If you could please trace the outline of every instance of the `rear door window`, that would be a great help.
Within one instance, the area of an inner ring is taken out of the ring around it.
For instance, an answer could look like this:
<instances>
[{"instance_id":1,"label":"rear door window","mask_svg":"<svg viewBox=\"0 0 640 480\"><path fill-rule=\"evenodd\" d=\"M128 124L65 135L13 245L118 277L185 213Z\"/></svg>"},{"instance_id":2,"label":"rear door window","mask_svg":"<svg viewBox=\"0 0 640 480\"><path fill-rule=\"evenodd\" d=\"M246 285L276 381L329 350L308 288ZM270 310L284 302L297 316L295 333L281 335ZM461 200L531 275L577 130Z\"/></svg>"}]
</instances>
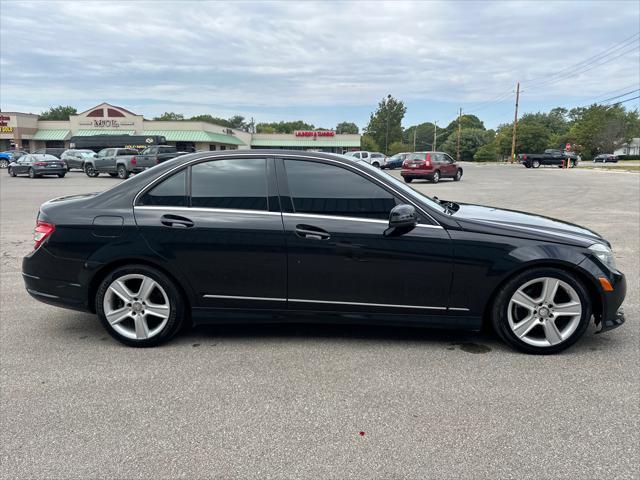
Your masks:
<instances>
[{"instance_id":1,"label":"rear door window","mask_svg":"<svg viewBox=\"0 0 640 480\"><path fill-rule=\"evenodd\" d=\"M148 191L142 198L140 204L148 206L173 206L184 207L188 206L188 201L186 183L186 169L178 173L173 175Z\"/></svg>"}]
</instances>

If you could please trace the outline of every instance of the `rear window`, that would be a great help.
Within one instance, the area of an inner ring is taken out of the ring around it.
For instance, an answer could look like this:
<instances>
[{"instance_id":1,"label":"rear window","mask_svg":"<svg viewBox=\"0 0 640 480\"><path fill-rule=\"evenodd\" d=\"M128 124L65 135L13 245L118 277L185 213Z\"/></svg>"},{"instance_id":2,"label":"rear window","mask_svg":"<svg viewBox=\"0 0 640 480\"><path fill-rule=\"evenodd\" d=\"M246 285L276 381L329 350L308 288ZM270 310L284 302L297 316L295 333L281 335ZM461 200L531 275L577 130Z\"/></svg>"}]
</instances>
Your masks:
<instances>
[{"instance_id":1,"label":"rear window","mask_svg":"<svg viewBox=\"0 0 640 480\"><path fill-rule=\"evenodd\" d=\"M117 153L117 155L138 155L139 153L137 150L133 149L119 149Z\"/></svg>"},{"instance_id":2,"label":"rear window","mask_svg":"<svg viewBox=\"0 0 640 480\"><path fill-rule=\"evenodd\" d=\"M141 205L162 206L175 206L184 207L188 206L186 183L186 169L168 178L145 194L141 200Z\"/></svg>"},{"instance_id":3,"label":"rear window","mask_svg":"<svg viewBox=\"0 0 640 480\"><path fill-rule=\"evenodd\" d=\"M413 153L407 156L407 160L425 160L427 152L415 152L417 153Z\"/></svg>"}]
</instances>

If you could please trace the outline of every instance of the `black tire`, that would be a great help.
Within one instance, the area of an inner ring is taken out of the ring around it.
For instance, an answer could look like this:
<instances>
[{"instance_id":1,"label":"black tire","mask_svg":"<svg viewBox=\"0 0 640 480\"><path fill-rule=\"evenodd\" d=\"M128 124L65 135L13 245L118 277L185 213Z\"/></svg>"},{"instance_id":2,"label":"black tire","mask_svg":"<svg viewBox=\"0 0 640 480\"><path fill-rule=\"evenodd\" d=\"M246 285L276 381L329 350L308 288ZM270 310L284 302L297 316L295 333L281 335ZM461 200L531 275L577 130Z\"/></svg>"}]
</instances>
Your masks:
<instances>
[{"instance_id":1,"label":"black tire","mask_svg":"<svg viewBox=\"0 0 640 480\"><path fill-rule=\"evenodd\" d=\"M58 175L59 178L64 178L66 174L65 173L61 173L59 174Z\"/></svg>"},{"instance_id":2,"label":"black tire","mask_svg":"<svg viewBox=\"0 0 640 480\"><path fill-rule=\"evenodd\" d=\"M372 166L376 168L380 168L380 164L378 162L374 162L373 161Z\"/></svg>"},{"instance_id":3,"label":"black tire","mask_svg":"<svg viewBox=\"0 0 640 480\"><path fill-rule=\"evenodd\" d=\"M67 172L70 172L72 167L68 165L67 166Z\"/></svg>"},{"instance_id":4,"label":"black tire","mask_svg":"<svg viewBox=\"0 0 640 480\"><path fill-rule=\"evenodd\" d=\"M13 169L10 166L8 169L8 172L11 177L15 177L17 176Z\"/></svg>"},{"instance_id":5,"label":"black tire","mask_svg":"<svg viewBox=\"0 0 640 480\"><path fill-rule=\"evenodd\" d=\"M525 168L529 169L530 167L531 169L531 165L527 163L524 164Z\"/></svg>"},{"instance_id":6,"label":"black tire","mask_svg":"<svg viewBox=\"0 0 640 480\"><path fill-rule=\"evenodd\" d=\"M536 267L518 274L507 282L499 291L494 300L491 311L491 319L493 327L500 338L512 347L520 351L531 354L554 354L566 349L575 343L586 332L592 313L591 300L585 287L579 279L567 271L551 267ZM509 325L507 311L510 299L517 289L529 281L541 277L549 277L559 279L570 285L576 292L582 304L582 313L576 330L566 339L557 345L542 347L534 346L524 342L516 336Z\"/></svg>"},{"instance_id":7,"label":"black tire","mask_svg":"<svg viewBox=\"0 0 640 480\"><path fill-rule=\"evenodd\" d=\"M94 178L98 177L99 173L92 164L86 164L84 167L85 174L89 177Z\"/></svg>"},{"instance_id":8,"label":"black tire","mask_svg":"<svg viewBox=\"0 0 640 480\"><path fill-rule=\"evenodd\" d=\"M455 176L454 177L454 181L460 181L462 177L463 173L463 170L459 168L457 171Z\"/></svg>"},{"instance_id":9,"label":"black tire","mask_svg":"<svg viewBox=\"0 0 640 480\"><path fill-rule=\"evenodd\" d=\"M117 170L117 177L121 179L126 179L129 177L129 173L124 165L118 165Z\"/></svg>"},{"instance_id":10,"label":"black tire","mask_svg":"<svg viewBox=\"0 0 640 480\"><path fill-rule=\"evenodd\" d=\"M411 183L413 180L413 178L411 178L403 177L406 184L407 183Z\"/></svg>"},{"instance_id":11,"label":"black tire","mask_svg":"<svg viewBox=\"0 0 640 480\"><path fill-rule=\"evenodd\" d=\"M34 171L33 168L29 168L28 174L30 178L35 179L37 176Z\"/></svg>"},{"instance_id":12,"label":"black tire","mask_svg":"<svg viewBox=\"0 0 640 480\"><path fill-rule=\"evenodd\" d=\"M153 347L161 344L171 339L180 329L185 317L185 303L182 293L168 276L152 267L136 264L117 268L105 276L96 293L95 304L96 312L103 326L113 338L126 345L133 347ZM152 337L142 340L136 340L126 337L115 330L109 323L105 315L103 302L106 293L112 282L116 279L128 274L141 274L151 278L161 286L165 291L169 300L170 312L167 322L160 332Z\"/></svg>"},{"instance_id":13,"label":"black tire","mask_svg":"<svg viewBox=\"0 0 640 480\"><path fill-rule=\"evenodd\" d=\"M432 176L431 181L433 183L439 183L440 179L440 172L436 170Z\"/></svg>"},{"instance_id":14,"label":"black tire","mask_svg":"<svg viewBox=\"0 0 640 480\"><path fill-rule=\"evenodd\" d=\"M9 165L9 161L5 159L0 159L0 168L8 168Z\"/></svg>"},{"instance_id":15,"label":"black tire","mask_svg":"<svg viewBox=\"0 0 640 480\"><path fill-rule=\"evenodd\" d=\"M540 161L538 160L533 160L531 165L533 169L534 168L539 168L540 166Z\"/></svg>"},{"instance_id":16,"label":"black tire","mask_svg":"<svg viewBox=\"0 0 640 480\"><path fill-rule=\"evenodd\" d=\"M110 175L113 179L114 178L118 177L118 173L109 173L109 177Z\"/></svg>"}]
</instances>

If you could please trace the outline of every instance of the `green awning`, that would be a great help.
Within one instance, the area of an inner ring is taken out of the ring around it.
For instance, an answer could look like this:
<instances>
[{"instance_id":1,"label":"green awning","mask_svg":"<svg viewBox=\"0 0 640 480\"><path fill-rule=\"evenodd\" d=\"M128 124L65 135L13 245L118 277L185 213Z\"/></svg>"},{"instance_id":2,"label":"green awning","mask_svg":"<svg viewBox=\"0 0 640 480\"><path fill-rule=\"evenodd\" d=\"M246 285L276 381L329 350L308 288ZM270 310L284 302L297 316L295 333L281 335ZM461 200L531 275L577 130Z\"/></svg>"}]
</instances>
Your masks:
<instances>
[{"instance_id":1,"label":"green awning","mask_svg":"<svg viewBox=\"0 0 640 480\"><path fill-rule=\"evenodd\" d=\"M49 129L38 129L34 135L32 139L35 140L65 140L67 136L70 132L69 130Z\"/></svg>"},{"instance_id":2,"label":"green awning","mask_svg":"<svg viewBox=\"0 0 640 480\"><path fill-rule=\"evenodd\" d=\"M136 131L132 130L115 130L93 129L80 129L74 134L77 136L82 136L105 135L134 135Z\"/></svg>"},{"instance_id":3,"label":"green awning","mask_svg":"<svg viewBox=\"0 0 640 480\"><path fill-rule=\"evenodd\" d=\"M349 140L343 139L319 139L315 140L306 139L294 140L254 139L252 139L251 144L252 147L329 147L360 147L360 140L358 139Z\"/></svg>"},{"instance_id":4,"label":"green awning","mask_svg":"<svg viewBox=\"0 0 640 480\"><path fill-rule=\"evenodd\" d=\"M155 135L164 136L167 141L178 142L211 142L232 145L244 145L246 144L236 137L231 135L209 132L202 130L147 130L142 134L150 136Z\"/></svg>"}]
</instances>

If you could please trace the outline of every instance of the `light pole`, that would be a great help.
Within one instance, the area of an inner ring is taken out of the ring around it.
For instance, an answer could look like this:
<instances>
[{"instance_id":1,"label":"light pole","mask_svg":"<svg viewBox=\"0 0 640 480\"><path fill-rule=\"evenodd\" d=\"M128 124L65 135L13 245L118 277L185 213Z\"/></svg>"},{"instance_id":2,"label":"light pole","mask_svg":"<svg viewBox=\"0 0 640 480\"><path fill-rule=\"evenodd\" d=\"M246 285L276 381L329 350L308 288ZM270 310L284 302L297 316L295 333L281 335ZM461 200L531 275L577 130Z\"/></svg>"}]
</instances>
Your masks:
<instances>
[{"instance_id":1,"label":"light pole","mask_svg":"<svg viewBox=\"0 0 640 480\"><path fill-rule=\"evenodd\" d=\"M437 122L438 121L434 122L434 135L433 148L434 152L436 150L437 140Z\"/></svg>"}]
</instances>

